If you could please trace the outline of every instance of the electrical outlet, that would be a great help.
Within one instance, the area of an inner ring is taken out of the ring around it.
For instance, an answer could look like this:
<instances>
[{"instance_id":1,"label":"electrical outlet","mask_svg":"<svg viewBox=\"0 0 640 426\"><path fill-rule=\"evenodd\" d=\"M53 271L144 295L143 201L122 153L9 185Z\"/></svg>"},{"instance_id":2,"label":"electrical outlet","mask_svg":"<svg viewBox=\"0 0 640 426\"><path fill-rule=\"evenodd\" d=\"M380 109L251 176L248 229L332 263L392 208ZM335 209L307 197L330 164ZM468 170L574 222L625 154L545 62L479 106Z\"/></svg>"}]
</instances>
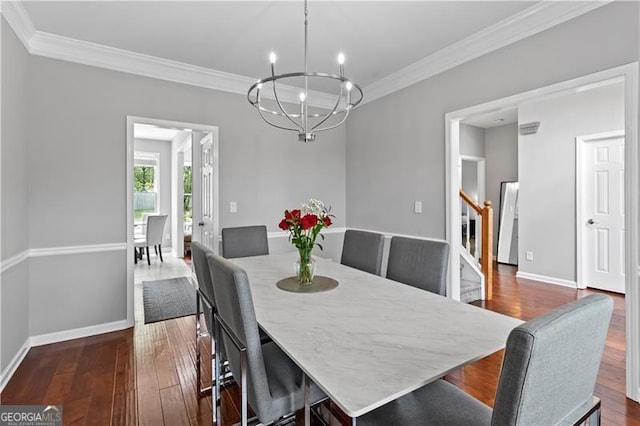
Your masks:
<instances>
[{"instance_id":1,"label":"electrical outlet","mask_svg":"<svg viewBox=\"0 0 640 426\"><path fill-rule=\"evenodd\" d=\"M415 201L414 204L414 213L420 214L421 212L422 214L422 202L420 201Z\"/></svg>"},{"instance_id":2,"label":"electrical outlet","mask_svg":"<svg viewBox=\"0 0 640 426\"><path fill-rule=\"evenodd\" d=\"M229 203L229 209L230 213L236 213L237 211L237 202L233 201Z\"/></svg>"},{"instance_id":3,"label":"electrical outlet","mask_svg":"<svg viewBox=\"0 0 640 426\"><path fill-rule=\"evenodd\" d=\"M528 251L525 253L525 257L527 261L533 261L534 258L533 253L532 251Z\"/></svg>"}]
</instances>

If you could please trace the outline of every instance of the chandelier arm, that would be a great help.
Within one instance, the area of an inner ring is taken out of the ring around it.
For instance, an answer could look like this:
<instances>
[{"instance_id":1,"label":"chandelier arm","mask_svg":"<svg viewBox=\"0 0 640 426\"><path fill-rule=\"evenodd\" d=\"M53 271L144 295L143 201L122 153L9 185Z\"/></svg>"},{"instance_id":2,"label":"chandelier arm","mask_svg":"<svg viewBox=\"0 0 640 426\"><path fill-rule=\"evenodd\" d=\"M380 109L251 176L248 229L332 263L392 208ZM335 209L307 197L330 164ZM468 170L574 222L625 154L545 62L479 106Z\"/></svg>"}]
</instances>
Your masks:
<instances>
[{"instance_id":1,"label":"chandelier arm","mask_svg":"<svg viewBox=\"0 0 640 426\"><path fill-rule=\"evenodd\" d=\"M297 129L296 130L304 131L305 129L298 123L294 120L284 108L279 99L276 88L276 78L271 81L272 84L274 96L277 104L284 117L285 117L295 125Z\"/></svg>"},{"instance_id":2,"label":"chandelier arm","mask_svg":"<svg viewBox=\"0 0 640 426\"><path fill-rule=\"evenodd\" d=\"M261 89L257 88L256 95L256 104L252 103L258 110L260 117L268 124L274 127L284 130L295 131L297 132L299 130L296 128L291 128L282 126L274 123L268 120L265 116L263 112L264 110L269 111L260 105L260 90Z\"/></svg>"},{"instance_id":3,"label":"chandelier arm","mask_svg":"<svg viewBox=\"0 0 640 426\"><path fill-rule=\"evenodd\" d=\"M329 117L333 115L339 105L342 98L343 90L342 85L340 88L340 92L338 97L336 103L331 111L330 111L317 123L311 128L311 133L315 130L326 121L330 118Z\"/></svg>"},{"instance_id":4,"label":"chandelier arm","mask_svg":"<svg viewBox=\"0 0 640 426\"><path fill-rule=\"evenodd\" d=\"M284 130L293 131L297 132L300 130L298 128L294 128L286 127L276 124L268 120L263 113L262 109L263 108L259 106L257 109L258 109L260 117L268 124L274 127Z\"/></svg>"},{"instance_id":5,"label":"chandelier arm","mask_svg":"<svg viewBox=\"0 0 640 426\"><path fill-rule=\"evenodd\" d=\"M345 114L342 120L338 123L334 125L328 127L316 129L314 130L317 132L329 130L337 127L343 124L346 120L352 108L349 108L342 112Z\"/></svg>"}]
</instances>

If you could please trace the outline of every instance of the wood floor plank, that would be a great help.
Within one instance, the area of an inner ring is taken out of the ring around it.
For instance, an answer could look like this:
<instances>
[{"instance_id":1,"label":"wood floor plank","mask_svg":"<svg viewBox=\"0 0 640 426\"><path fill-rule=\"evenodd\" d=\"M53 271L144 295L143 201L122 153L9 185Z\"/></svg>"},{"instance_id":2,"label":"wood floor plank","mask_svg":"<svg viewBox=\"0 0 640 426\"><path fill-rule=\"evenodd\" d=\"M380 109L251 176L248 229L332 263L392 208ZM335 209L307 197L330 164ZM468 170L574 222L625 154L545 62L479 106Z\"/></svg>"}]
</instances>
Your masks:
<instances>
[{"instance_id":1,"label":"wood floor plank","mask_svg":"<svg viewBox=\"0 0 640 426\"><path fill-rule=\"evenodd\" d=\"M137 320L133 329L32 348L0 395L2 404L63 404L64 425L106 424L117 425L211 425L211 396L199 397L196 390L195 353L195 317L191 316L150 324ZM602 425L640 425L640 405L625 398L625 305L623 296L613 295L615 308L594 393L602 399ZM499 264L494 270L493 300L473 303L488 309L525 320L531 319L561 305L596 291L570 289L515 277L515 268ZM445 378L488 405L493 404L502 358L502 350L450 374ZM239 388L233 385L223 389L221 401L223 417L222 426L228 426L239 422ZM349 425L349 418L333 404L328 404L327 411L331 413L330 426ZM211 374L206 356L209 346L206 340L203 345L204 374Z\"/></svg>"},{"instance_id":2,"label":"wood floor plank","mask_svg":"<svg viewBox=\"0 0 640 426\"><path fill-rule=\"evenodd\" d=\"M169 387L160 390L160 395L162 403L162 409L165 425L184 426L190 426L189 418L187 414L183 396L179 385Z\"/></svg>"}]
</instances>

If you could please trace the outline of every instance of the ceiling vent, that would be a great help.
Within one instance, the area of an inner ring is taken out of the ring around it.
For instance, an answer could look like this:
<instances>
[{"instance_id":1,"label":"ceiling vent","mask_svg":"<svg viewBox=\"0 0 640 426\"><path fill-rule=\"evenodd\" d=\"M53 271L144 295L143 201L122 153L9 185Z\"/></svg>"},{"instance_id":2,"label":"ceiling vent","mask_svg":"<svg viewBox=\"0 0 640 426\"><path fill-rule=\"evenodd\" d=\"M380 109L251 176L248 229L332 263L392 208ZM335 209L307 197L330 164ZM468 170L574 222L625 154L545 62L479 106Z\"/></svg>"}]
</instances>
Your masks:
<instances>
[{"instance_id":1,"label":"ceiling vent","mask_svg":"<svg viewBox=\"0 0 640 426\"><path fill-rule=\"evenodd\" d=\"M532 123L527 123L519 125L519 131L520 135L528 135L537 133L538 129L540 125L540 122L530 122Z\"/></svg>"}]
</instances>

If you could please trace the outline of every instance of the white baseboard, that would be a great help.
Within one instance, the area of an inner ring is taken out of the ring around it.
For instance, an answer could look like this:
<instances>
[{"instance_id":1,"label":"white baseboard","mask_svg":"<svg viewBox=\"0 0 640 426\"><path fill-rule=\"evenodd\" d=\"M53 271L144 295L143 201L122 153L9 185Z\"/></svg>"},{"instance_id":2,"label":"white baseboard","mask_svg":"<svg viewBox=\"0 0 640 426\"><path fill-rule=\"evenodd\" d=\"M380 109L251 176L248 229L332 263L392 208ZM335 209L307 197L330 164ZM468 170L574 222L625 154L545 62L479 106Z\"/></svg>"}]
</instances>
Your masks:
<instances>
[{"instance_id":1,"label":"white baseboard","mask_svg":"<svg viewBox=\"0 0 640 426\"><path fill-rule=\"evenodd\" d=\"M534 274L523 272L518 271L516 274L516 278L523 278L542 282L571 288L576 289L578 284L574 281L566 280L542 275Z\"/></svg>"},{"instance_id":2,"label":"white baseboard","mask_svg":"<svg viewBox=\"0 0 640 426\"><path fill-rule=\"evenodd\" d=\"M116 331L132 327L126 320L122 320L108 323L57 332L28 337L4 371L0 374L0 391L2 391L21 363L28 352L32 347L55 343L73 339L80 338Z\"/></svg>"},{"instance_id":3,"label":"white baseboard","mask_svg":"<svg viewBox=\"0 0 640 426\"><path fill-rule=\"evenodd\" d=\"M86 337L120 330L131 327L126 320L118 321L74 329L33 336L30 337L30 347L38 346L47 344L60 342L68 340Z\"/></svg>"},{"instance_id":4,"label":"white baseboard","mask_svg":"<svg viewBox=\"0 0 640 426\"><path fill-rule=\"evenodd\" d=\"M27 339L18 351L11 361L7 367L0 375L0 392L2 392L4 388L19 366L27 354L31 347L30 342L30 338Z\"/></svg>"}]
</instances>

